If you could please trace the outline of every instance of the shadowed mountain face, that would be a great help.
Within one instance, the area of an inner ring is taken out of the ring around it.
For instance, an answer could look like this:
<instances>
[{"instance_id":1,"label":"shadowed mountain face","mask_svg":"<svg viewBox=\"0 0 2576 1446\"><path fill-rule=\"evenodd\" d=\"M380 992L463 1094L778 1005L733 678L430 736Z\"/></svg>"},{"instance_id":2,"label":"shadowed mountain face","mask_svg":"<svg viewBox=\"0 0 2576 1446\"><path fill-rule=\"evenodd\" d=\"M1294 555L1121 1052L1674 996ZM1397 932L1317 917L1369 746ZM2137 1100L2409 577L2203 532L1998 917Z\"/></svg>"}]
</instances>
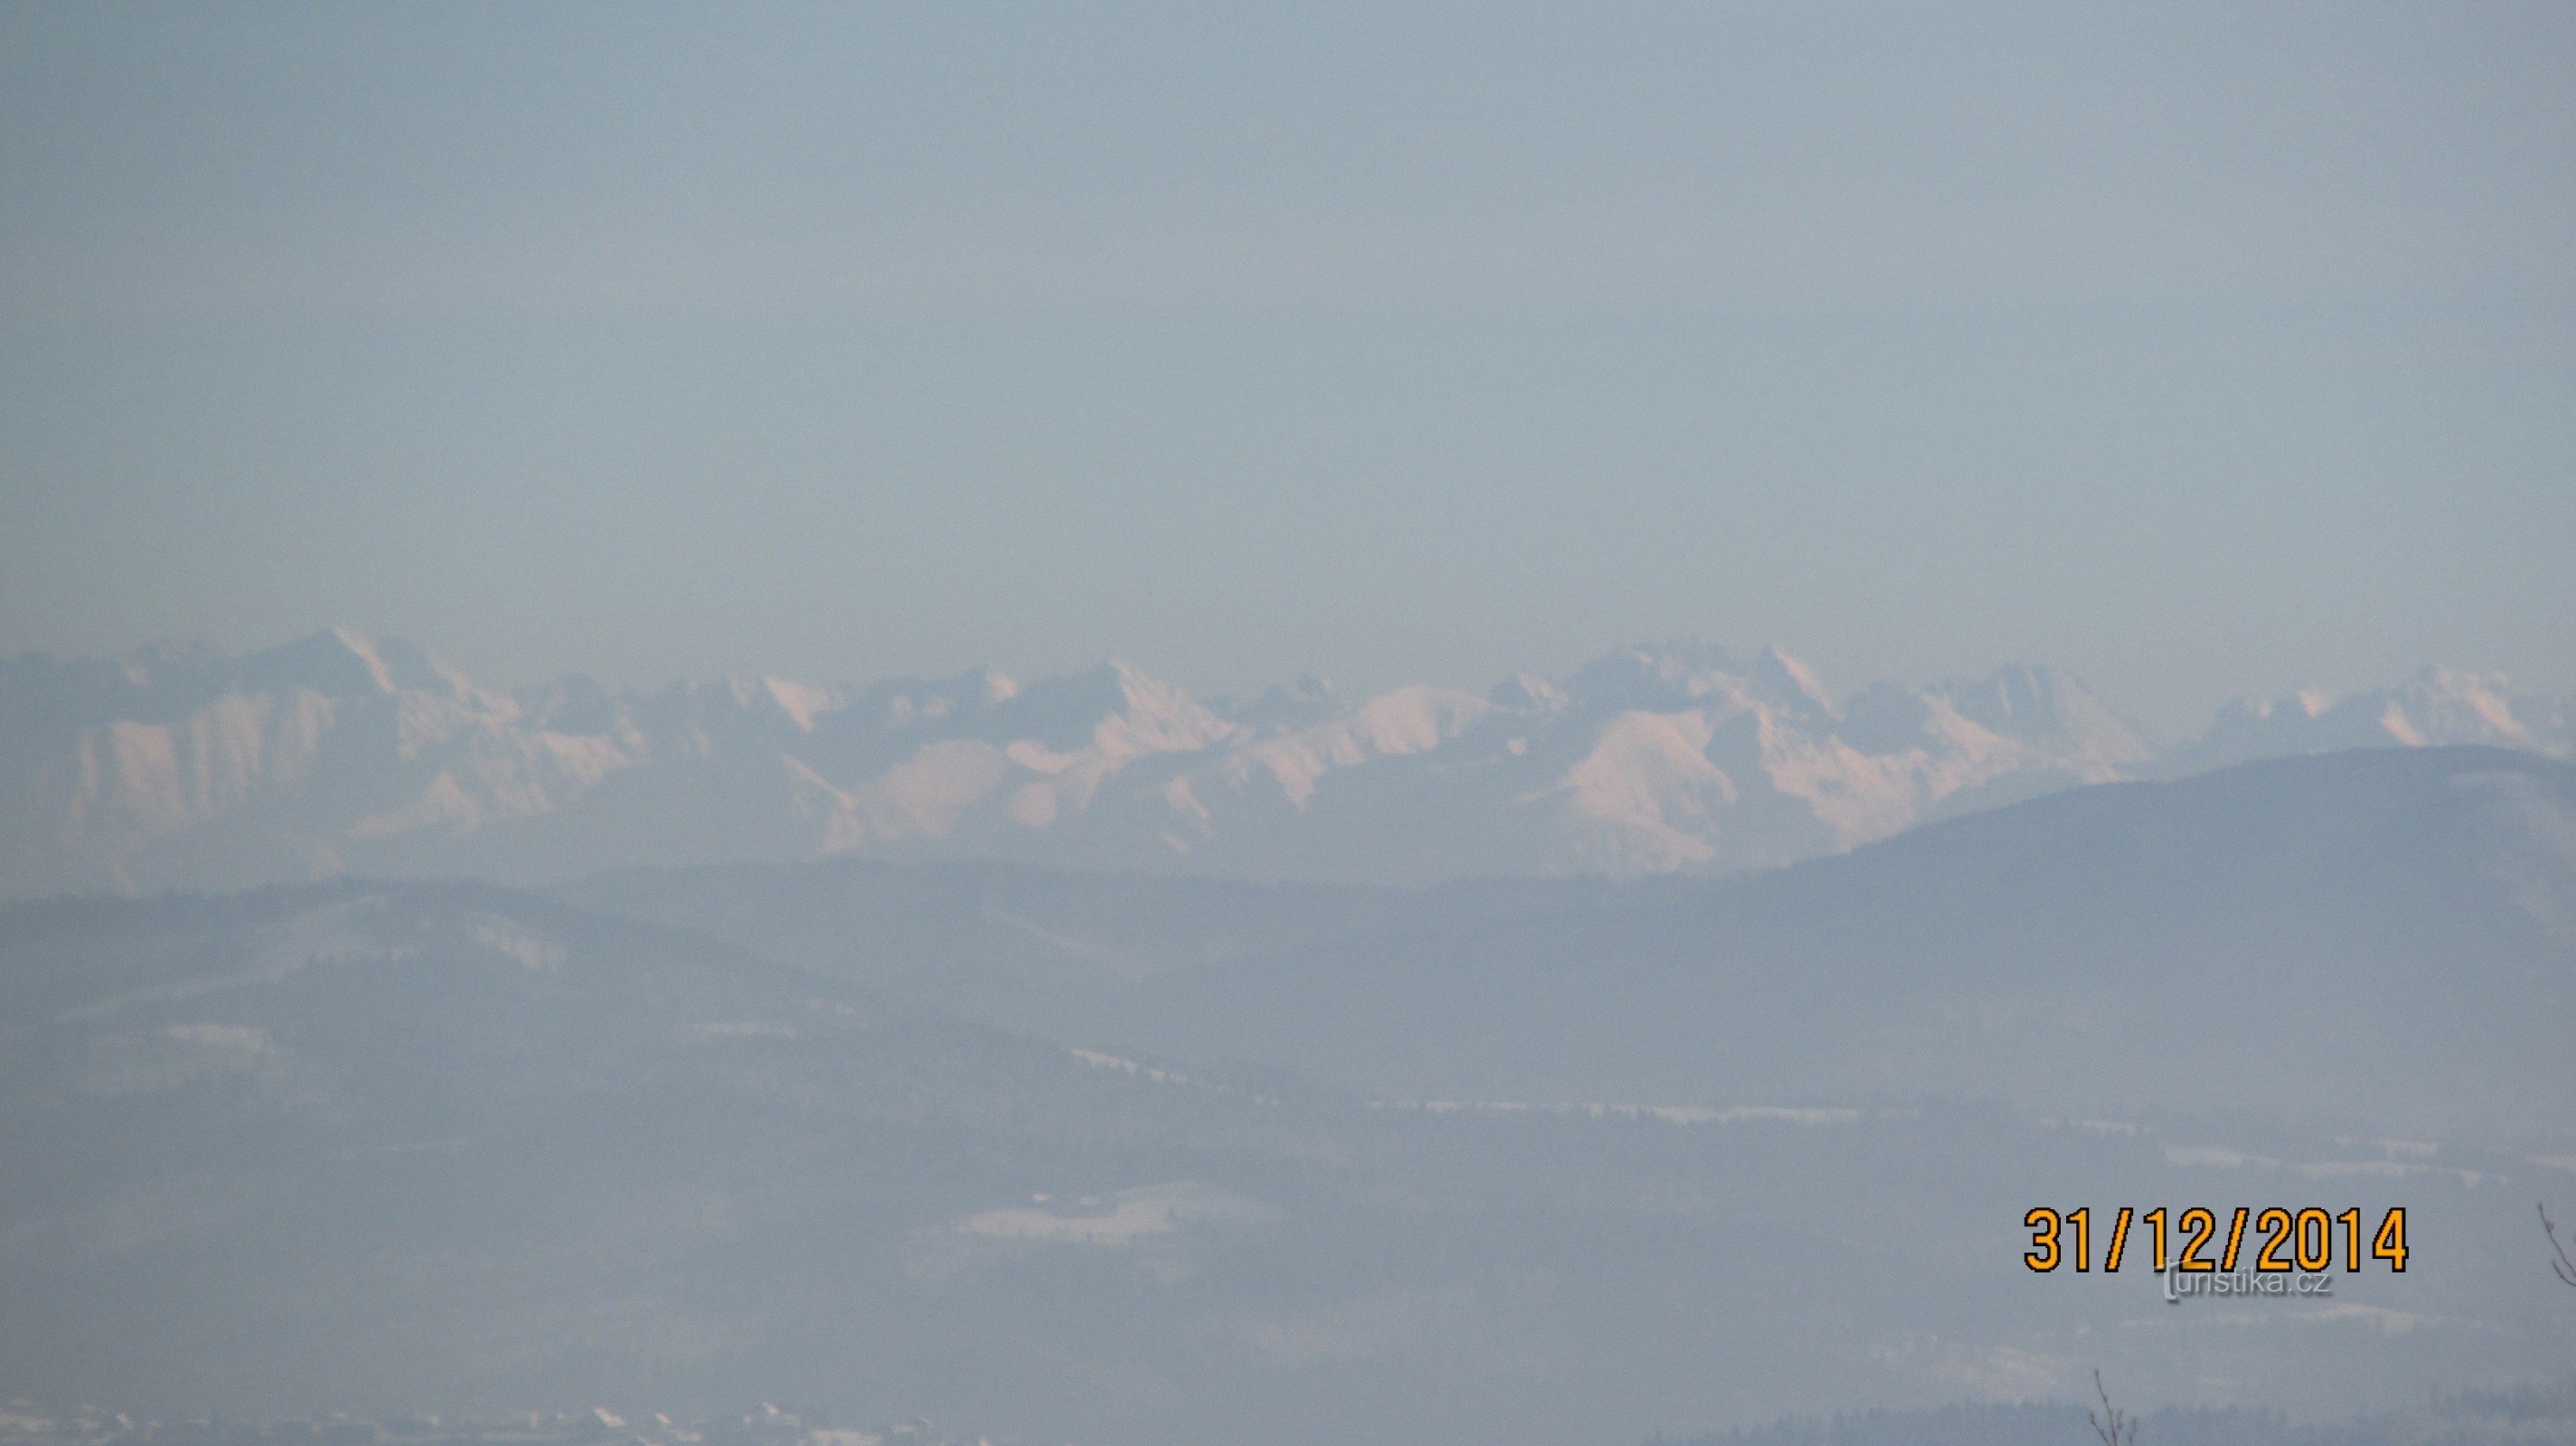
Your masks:
<instances>
[{"instance_id":1,"label":"shadowed mountain face","mask_svg":"<svg viewBox=\"0 0 2576 1446\"><path fill-rule=\"evenodd\" d=\"M1305 884L1265 884L1174 876L1071 873L1011 864L893 864L859 859L622 871L557 886L549 894L587 908L686 928L934 1008L1005 1028L1046 1035L1086 1034L1112 1028L1120 1003L1151 981L1438 920L1465 921L1606 895L1611 886L1600 880L1478 882L1412 890Z\"/></svg>"},{"instance_id":2,"label":"shadowed mountain face","mask_svg":"<svg viewBox=\"0 0 2576 1446\"><path fill-rule=\"evenodd\" d=\"M2146 1110L2109 1120L1971 1106L1834 1107L1764 1096L1697 1107L1425 1108L1102 1050L993 1032L696 938L487 887L348 884L205 899L69 901L0 911L0 1330L0 1394L113 1399L152 1412L618 1405L699 1413L781 1398L869 1421L914 1416L1013 1439L1247 1443L1621 1440L1850 1405L2073 1396L2098 1364L2145 1399L2335 1413L2419 1403L2432 1384L2521 1379L2564 1364L2554 1284L2532 1266L2527 1180L2576 1148L2475 1138L2398 1140ZM2032 1276L2017 1223L2031 1204L2330 1200L2372 1212L2407 1206L2422 1256L2416 1269L2339 1277L2335 1299L2258 1311L2165 1303L2148 1274ZM1093 932L1204 944L1203 923L1164 916ZM1018 898L1087 881L1019 879ZM1233 965L1170 963L1169 982Z\"/></svg>"},{"instance_id":3,"label":"shadowed mountain face","mask_svg":"<svg viewBox=\"0 0 2576 1446\"><path fill-rule=\"evenodd\" d=\"M1745 879L1494 884L1409 894L1093 881L995 871L961 874L844 865L618 876L581 886L579 897L739 940L815 967L1017 1027L1068 1030L1177 1057L1252 1060L1403 1098L1885 1101L1929 1092L2048 1109L2158 1107L2336 1119L2376 1129L2552 1128L2576 1089L2576 769L2520 753L2479 749L2365 750L2246 766L2188 781L2083 789L1925 828L1852 854ZM1086 888L1133 899L1130 909L1085 911L1073 899Z\"/></svg>"},{"instance_id":4,"label":"shadowed mountain face","mask_svg":"<svg viewBox=\"0 0 2576 1446\"><path fill-rule=\"evenodd\" d=\"M1457 929L1404 930L1167 980L1132 1001L1140 1038L1211 1053L1291 1060L1325 1075L1400 1094L1445 1087L1508 1097L1740 1098L1764 1091L1864 1099L1915 1090L2073 1109L2145 1105L2326 1118L2382 1129L2549 1126L2576 1091L2576 769L2494 750L2348 753L2250 766L2185 782L2091 788L1929 828L1854 854L1738 882L1638 886L1626 896Z\"/></svg>"},{"instance_id":5,"label":"shadowed mountain face","mask_svg":"<svg viewBox=\"0 0 2576 1446\"><path fill-rule=\"evenodd\" d=\"M547 882L618 867L823 858L972 859L1249 878L1403 884L1490 875L1726 873L1831 854L1929 820L2085 784L2360 743L2488 743L2565 756L2571 743L2566 701L2509 694L2498 679L2429 671L2400 688L2337 702L2315 694L2230 712L2203 740L2159 753L2070 676L2049 668L2008 667L1980 680L1925 686L1883 684L1838 701L1803 664L1773 648L1747 660L1695 643L1604 656L1559 682L1518 676L1481 695L1419 685L1352 700L1310 679L1249 701L1197 700L1122 663L1022 685L993 672L833 687L766 679L615 693L581 678L510 694L480 688L415 646L337 631L238 659L159 649L119 659L0 662L0 895L244 886L357 873Z\"/></svg>"}]
</instances>

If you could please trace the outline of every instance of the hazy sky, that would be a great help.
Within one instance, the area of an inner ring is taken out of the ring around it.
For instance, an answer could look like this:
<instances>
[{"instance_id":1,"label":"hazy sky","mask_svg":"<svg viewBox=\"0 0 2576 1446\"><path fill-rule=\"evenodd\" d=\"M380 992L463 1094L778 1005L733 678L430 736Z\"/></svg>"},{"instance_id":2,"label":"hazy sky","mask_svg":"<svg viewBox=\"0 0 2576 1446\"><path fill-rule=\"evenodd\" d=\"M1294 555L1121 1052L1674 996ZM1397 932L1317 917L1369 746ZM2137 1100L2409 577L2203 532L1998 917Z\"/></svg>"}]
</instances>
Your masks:
<instances>
[{"instance_id":1,"label":"hazy sky","mask_svg":"<svg viewBox=\"0 0 2576 1446\"><path fill-rule=\"evenodd\" d=\"M2223 695L2377 681L2437 659L2576 688L2576 6L2426 7L1755 7L1138 7L118 6L11 3L0 9L0 652L121 650L160 634L260 646L336 622L416 637L496 684L581 668L618 682L758 671L845 678L993 663L1031 673L1119 654L1206 691L1313 671L1362 687L1410 678L1470 685L1676 632L1800 652L1839 687L2053 660L2155 724L2189 726Z\"/></svg>"}]
</instances>

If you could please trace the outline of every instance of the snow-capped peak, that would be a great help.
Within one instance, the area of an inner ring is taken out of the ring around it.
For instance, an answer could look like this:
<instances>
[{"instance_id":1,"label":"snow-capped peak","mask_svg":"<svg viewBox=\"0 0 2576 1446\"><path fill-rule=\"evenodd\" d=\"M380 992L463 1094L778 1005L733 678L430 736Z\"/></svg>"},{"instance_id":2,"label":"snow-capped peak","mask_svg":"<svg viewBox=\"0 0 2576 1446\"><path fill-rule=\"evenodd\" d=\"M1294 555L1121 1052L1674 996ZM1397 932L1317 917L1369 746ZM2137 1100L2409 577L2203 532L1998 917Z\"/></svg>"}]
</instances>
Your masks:
<instances>
[{"instance_id":1,"label":"snow-capped peak","mask_svg":"<svg viewBox=\"0 0 2576 1446\"><path fill-rule=\"evenodd\" d=\"M1181 868L1247 875L1413 881L1482 874L1749 868L1851 846L1938 816L2079 783L2171 774L2253 757L2343 747L2481 742L2567 756L2570 701L2518 692L2498 675L2429 668L2390 686L2335 698L2313 689L2225 710L2204 737L2160 753L2070 673L2017 664L1962 683L1874 685L1839 703L1808 666L1775 645L1742 659L1699 639L1618 650L1554 679L1519 673L1482 695L1416 684L1351 698L1313 677L1213 707L1123 661L1019 684L993 670L835 686L772 676L633 692L575 676L505 696L485 692L414 644L337 628L238 658L164 644L121 659L0 661L0 829L0 892L241 884L342 871L559 875L620 864L858 852L897 857L1010 857L1098 868Z\"/></svg>"}]
</instances>

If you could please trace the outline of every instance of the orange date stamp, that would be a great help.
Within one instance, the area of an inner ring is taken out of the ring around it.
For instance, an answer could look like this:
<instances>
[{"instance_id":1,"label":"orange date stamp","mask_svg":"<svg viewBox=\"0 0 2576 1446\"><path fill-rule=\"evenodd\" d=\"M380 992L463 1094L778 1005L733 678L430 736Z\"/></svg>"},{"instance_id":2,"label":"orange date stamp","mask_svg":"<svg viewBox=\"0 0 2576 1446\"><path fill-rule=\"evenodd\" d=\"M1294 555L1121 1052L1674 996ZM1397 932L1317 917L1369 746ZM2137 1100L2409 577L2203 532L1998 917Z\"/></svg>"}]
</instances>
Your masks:
<instances>
[{"instance_id":1,"label":"orange date stamp","mask_svg":"<svg viewBox=\"0 0 2576 1446\"><path fill-rule=\"evenodd\" d=\"M2322 1207L2234 1207L2222 1232L2220 1211L2196 1206L2175 1212L2161 1206L2142 1212L2121 1206L2111 1221L2098 1262L2100 1271L2115 1272L2140 1255L2155 1273L2234 1274L2246 1266L2256 1275L2319 1274L2336 1268L2355 1274L2374 1262L2394 1273L2404 1272L2408 1255L2405 1207L2390 1207L2373 1225L2358 1206L2334 1213ZM2033 1273L2052 1273L2066 1267L2080 1273L2095 1270L2095 1214L2088 1206L2065 1211L2034 1206L2022 1219L2031 1239L2022 1261Z\"/></svg>"}]
</instances>

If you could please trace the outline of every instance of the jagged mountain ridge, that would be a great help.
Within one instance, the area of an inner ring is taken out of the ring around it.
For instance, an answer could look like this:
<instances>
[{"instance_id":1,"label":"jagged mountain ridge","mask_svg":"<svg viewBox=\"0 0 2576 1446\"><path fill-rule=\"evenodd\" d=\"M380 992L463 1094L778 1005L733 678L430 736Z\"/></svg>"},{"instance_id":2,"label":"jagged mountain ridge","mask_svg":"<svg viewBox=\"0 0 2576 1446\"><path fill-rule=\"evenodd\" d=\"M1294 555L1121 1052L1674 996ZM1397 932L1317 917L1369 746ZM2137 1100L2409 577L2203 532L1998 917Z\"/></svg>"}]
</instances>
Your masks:
<instances>
[{"instance_id":1,"label":"jagged mountain ridge","mask_svg":"<svg viewBox=\"0 0 2576 1446\"><path fill-rule=\"evenodd\" d=\"M2069 787L2359 743L2491 743L2565 756L2571 734L2567 700L2512 695L2498 678L2428 669L2403 685L2337 702L2314 694L2229 711L2203 739L2160 753L2071 675L2044 667L2009 667L1967 684L1873 686L1839 702L1804 665L1774 646L1746 661L1700 642L1621 650L1554 681L1522 674L1481 695L1417 684L1354 701L1309 678L1245 702L1195 699L1123 662L1021 685L986 667L949 677L824 687L770 678L614 692L580 676L511 693L482 688L414 644L337 629L236 659L164 646L120 659L19 658L0 664L0 894L236 886L345 873L461 873L527 882L620 866L828 856L975 858L1235 876L1408 883L1480 875L1743 871L1835 852L1941 817Z\"/></svg>"}]
</instances>

